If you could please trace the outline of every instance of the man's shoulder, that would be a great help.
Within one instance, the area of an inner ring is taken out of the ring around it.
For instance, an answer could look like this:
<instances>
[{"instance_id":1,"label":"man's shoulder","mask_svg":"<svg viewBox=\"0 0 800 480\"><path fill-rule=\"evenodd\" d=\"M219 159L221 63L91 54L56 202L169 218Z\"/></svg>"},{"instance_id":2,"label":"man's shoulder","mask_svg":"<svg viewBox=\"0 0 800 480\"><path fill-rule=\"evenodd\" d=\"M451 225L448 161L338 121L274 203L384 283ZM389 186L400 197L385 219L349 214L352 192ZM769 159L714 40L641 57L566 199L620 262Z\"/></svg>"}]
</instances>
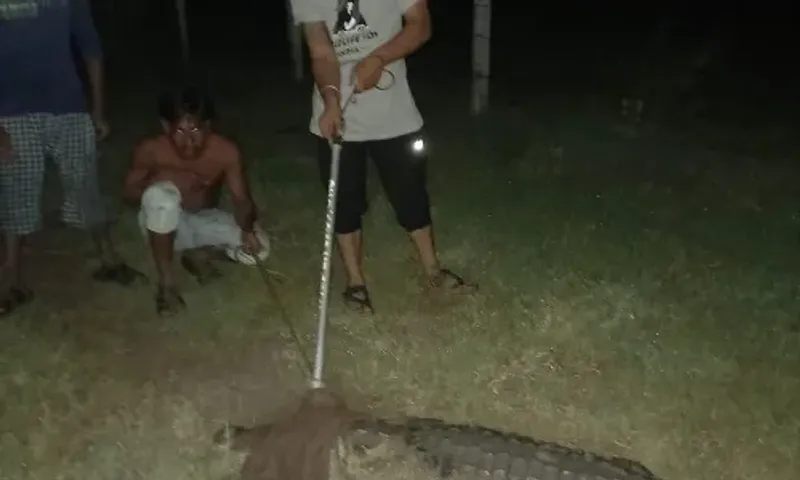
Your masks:
<instances>
[{"instance_id":1,"label":"man's shoulder","mask_svg":"<svg viewBox=\"0 0 800 480\"><path fill-rule=\"evenodd\" d=\"M151 134L139 138L139 139L134 142L133 152L135 157L143 157L152 160L154 155L161 149L164 148L163 135L159 134Z\"/></svg>"},{"instance_id":2,"label":"man's shoulder","mask_svg":"<svg viewBox=\"0 0 800 480\"><path fill-rule=\"evenodd\" d=\"M142 136L134 141L134 150L140 151L141 150L149 150L158 147L159 142L161 138L161 135L155 135L151 134Z\"/></svg>"},{"instance_id":3,"label":"man's shoulder","mask_svg":"<svg viewBox=\"0 0 800 480\"><path fill-rule=\"evenodd\" d=\"M209 146L212 147L215 157L226 163L231 162L238 162L240 159L240 148L237 142L223 134L217 133L213 133L209 138Z\"/></svg>"}]
</instances>

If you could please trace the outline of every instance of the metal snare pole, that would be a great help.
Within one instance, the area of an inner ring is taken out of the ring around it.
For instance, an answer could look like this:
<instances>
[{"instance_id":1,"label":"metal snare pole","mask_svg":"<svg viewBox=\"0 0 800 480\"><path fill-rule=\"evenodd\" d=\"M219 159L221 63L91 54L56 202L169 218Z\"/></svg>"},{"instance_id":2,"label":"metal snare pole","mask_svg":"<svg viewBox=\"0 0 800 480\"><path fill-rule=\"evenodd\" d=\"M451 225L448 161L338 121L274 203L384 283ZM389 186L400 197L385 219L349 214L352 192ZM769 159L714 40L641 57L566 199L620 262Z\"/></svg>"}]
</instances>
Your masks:
<instances>
[{"instance_id":1,"label":"metal snare pole","mask_svg":"<svg viewBox=\"0 0 800 480\"><path fill-rule=\"evenodd\" d=\"M318 315L318 323L314 369L311 384L312 389L323 388L322 374L324 366L324 352L328 315L331 269L331 260L333 248L334 225L338 187L338 177L342 145L341 131L330 141L331 151L331 167L327 193L327 201L325 223L325 232L319 292ZM355 90L349 95L342 108L342 116L355 97Z\"/></svg>"},{"instance_id":2,"label":"metal snare pole","mask_svg":"<svg viewBox=\"0 0 800 480\"><path fill-rule=\"evenodd\" d=\"M328 314L331 270L331 260L333 247L334 225L338 187L338 177L342 144L341 131L330 141L332 159L331 164L331 170L328 184L322 269L321 267L318 307L318 324L314 368L311 383L311 389L323 388L322 374L324 366L324 352ZM342 121L342 131L344 128L344 114L350 104L355 103L356 92L354 88L341 107ZM395 84L395 76L389 69L383 69L383 73L388 73L390 81L387 85L376 85L377 90L387 90Z\"/></svg>"}]
</instances>

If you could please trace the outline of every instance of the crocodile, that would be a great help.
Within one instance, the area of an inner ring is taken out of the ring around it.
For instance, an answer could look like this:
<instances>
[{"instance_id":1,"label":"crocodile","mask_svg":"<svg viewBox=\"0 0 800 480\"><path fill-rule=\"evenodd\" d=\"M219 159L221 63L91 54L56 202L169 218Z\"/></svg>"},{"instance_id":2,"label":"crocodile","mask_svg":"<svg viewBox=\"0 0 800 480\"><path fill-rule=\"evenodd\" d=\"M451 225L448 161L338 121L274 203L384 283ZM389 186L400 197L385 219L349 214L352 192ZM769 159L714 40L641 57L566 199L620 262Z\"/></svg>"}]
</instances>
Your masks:
<instances>
[{"instance_id":1,"label":"crocodile","mask_svg":"<svg viewBox=\"0 0 800 480\"><path fill-rule=\"evenodd\" d=\"M399 420L376 418L360 418L350 422L346 431L340 438L348 451L362 456L391 442L398 443L405 446L442 479L455 478L473 480L662 480L640 463L626 458L603 456L586 451L499 430L467 424L451 424L436 418L407 417ZM252 427L231 426L219 431L214 437L215 442L222 443L227 437L236 450L246 450L270 432L270 424Z\"/></svg>"}]
</instances>

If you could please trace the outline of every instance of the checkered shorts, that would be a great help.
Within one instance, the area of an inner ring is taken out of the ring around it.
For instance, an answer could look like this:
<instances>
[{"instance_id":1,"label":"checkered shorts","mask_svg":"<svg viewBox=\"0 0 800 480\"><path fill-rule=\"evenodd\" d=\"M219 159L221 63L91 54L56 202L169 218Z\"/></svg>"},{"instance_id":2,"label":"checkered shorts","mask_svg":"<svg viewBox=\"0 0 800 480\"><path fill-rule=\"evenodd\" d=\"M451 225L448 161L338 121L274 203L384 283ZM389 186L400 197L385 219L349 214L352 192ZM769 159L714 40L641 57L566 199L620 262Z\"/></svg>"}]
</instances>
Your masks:
<instances>
[{"instance_id":1,"label":"checkered shorts","mask_svg":"<svg viewBox=\"0 0 800 480\"><path fill-rule=\"evenodd\" d=\"M58 169L64 194L61 212L64 223L86 229L105 220L104 204L98 188L96 161L96 139L93 124L89 115L85 113L74 113L57 115L40 113L9 117L0 117L0 122L11 138L12 156L11 162L0 162L0 228L7 233L24 235L37 231L41 226L42 219L41 204L46 156L51 156Z\"/></svg>"}]
</instances>

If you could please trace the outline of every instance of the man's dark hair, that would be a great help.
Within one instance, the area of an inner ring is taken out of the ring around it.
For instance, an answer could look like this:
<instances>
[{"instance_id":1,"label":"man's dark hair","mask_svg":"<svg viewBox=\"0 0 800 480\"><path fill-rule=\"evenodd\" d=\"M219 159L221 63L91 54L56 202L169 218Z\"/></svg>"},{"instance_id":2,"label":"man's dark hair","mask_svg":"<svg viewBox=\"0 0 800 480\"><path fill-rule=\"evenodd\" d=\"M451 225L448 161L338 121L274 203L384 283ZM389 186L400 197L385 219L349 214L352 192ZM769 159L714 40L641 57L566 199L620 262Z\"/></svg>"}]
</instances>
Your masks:
<instances>
[{"instance_id":1,"label":"man's dark hair","mask_svg":"<svg viewBox=\"0 0 800 480\"><path fill-rule=\"evenodd\" d=\"M176 91L168 92L163 93L159 99L159 117L171 124L178 122L182 118L186 116L190 116L201 122L210 121L216 119L216 113L211 97L198 88L193 86L188 86Z\"/></svg>"}]
</instances>

